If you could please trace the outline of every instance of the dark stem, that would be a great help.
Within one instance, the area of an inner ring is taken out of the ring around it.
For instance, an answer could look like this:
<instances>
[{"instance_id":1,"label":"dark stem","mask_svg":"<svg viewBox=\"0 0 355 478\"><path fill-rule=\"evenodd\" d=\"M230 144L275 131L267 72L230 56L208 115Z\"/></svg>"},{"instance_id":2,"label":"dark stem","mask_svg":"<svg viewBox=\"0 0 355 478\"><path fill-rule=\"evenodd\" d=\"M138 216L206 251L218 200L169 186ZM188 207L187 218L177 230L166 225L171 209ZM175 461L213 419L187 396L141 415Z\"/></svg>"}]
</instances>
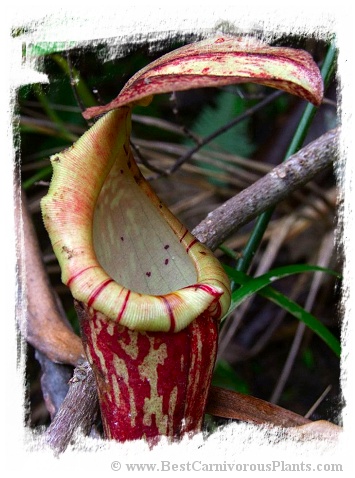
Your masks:
<instances>
[{"instance_id":1,"label":"dark stem","mask_svg":"<svg viewBox=\"0 0 355 478\"><path fill-rule=\"evenodd\" d=\"M255 113L265 106L270 103L283 94L283 91L276 91L268 96L257 104L246 111L229 122L206 137L202 140L195 146L188 151L176 161L167 174L171 174L178 170L179 168L199 150L217 137Z\"/></svg>"},{"instance_id":2,"label":"dark stem","mask_svg":"<svg viewBox=\"0 0 355 478\"><path fill-rule=\"evenodd\" d=\"M76 81L74 77L72 64L70 54L68 50L66 53L66 58L68 65L68 69L69 73L70 83L73 93L75 99L82 113L85 109L85 106L82 101L77 91L76 85Z\"/></svg>"}]
</instances>

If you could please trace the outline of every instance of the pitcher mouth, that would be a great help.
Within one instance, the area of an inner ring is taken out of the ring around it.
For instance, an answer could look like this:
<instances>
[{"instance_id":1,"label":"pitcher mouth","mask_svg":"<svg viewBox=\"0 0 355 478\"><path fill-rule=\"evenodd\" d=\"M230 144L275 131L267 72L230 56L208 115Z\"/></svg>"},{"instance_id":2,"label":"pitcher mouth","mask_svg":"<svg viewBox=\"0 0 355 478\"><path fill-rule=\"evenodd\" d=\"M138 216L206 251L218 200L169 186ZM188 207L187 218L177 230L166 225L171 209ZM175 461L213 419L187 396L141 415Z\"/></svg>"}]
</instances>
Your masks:
<instances>
[{"instance_id":1,"label":"pitcher mouth","mask_svg":"<svg viewBox=\"0 0 355 478\"><path fill-rule=\"evenodd\" d=\"M129 144L131 125L130 108L124 107L110 112L101 119L69 149L51 158L53 169L53 177L48 194L42 201L43 218L51 236L53 247L61 266L63 282L68 285L75 299L88 305L107 317L135 330L176 332L186 327L207 309L218 310L219 318L227 312L230 301L229 281L219 262L207 248L198 242L157 197L135 163Z\"/></svg>"}]
</instances>

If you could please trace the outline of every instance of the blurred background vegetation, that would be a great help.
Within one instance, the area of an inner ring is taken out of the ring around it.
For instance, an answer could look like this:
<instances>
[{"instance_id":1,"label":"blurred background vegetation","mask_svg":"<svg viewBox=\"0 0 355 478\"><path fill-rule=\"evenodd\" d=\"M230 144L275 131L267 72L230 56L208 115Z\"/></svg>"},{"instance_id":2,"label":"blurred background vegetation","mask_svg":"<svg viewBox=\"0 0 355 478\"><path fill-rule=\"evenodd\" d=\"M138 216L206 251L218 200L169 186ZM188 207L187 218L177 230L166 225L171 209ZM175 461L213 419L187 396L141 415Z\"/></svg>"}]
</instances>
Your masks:
<instances>
[{"instance_id":1,"label":"blurred background vegetation","mask_svg":"<svg viewBox=\"0 0 355 478\"><path fill-rule=\"evenodd\" d=\"M262 176L283 159L306 105L305 101L260 85L247 84L220 88L210 88L156 96L148 107L138 107L134 109L132 142L137 161L159 195L168 204L175 215L191 230L212 210ZM71 145L89 126L81 114L83 108L108 102L114 98L129 78L138 70L166 52L199 39L196 34L148 44L138 41L116 50L98 42L66 51L57 50L56 45L27 45L23 55L36 55L40 59L39 68L48 75L49 83L24 86L18 90L17 110L19 122L17 139L21 178L51 283L59 295L68 317L77 333L78 328L71 296L60 280L60 270L43 226L39 206L40 200L46 193L51 176L49 156ZM340 360L319 337L282 309L263 297L256 296L236 309L221 330L220 349L214 377L214 384L267 400L312 419L324 419L339 423L341 409ZM325 171L311 183L278 205L249 271L251 275L265 272L272 268L294 264L319 264L341 272L341 258L334 244L334 234L337 224L337 186L333 171ZM339 312L340 284L333 276L324 274L316 282L313 274L308 273L288 277L278 282L276 287L284 294L309 310L339 339L341 327L341 317ZM49 423L49 415L44 405L40 382L41 370L30 345L28 349L27 370L29 408L27 418L29 425L34 427ZM318 110L306 139L305 144L337 125L337 83L334 75L325 94L325 100ZM254 222L244 226L215 253L223 262L233 267L254 226ZM328 49L325 42L306 37L279 37L274 44L306 49L320 65ZM224 132L191 155L191 149L217 130L266 99L270 98L269 103ZM167 176L161 172L171 169L184 155L188 157L174 173Z\"/></svg>"}]
</instances>

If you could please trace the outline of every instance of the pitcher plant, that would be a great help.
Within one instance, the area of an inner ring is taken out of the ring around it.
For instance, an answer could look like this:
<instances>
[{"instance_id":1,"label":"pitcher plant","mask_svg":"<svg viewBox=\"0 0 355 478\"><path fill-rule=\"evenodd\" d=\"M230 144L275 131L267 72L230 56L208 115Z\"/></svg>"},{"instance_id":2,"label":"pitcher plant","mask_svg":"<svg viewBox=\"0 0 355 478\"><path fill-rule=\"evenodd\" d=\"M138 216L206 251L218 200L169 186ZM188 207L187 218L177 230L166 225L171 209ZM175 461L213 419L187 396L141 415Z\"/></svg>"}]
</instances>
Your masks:
<instances>
[{"instance_id":1,"label":"pitcher plant","mask_svg":"<svg viewBox=\"0 0 355 478\"><path fill-rule=\"evenodd\" d=\"M103 115L71 148L52 156L53 175L48 193L41 201L43 219L61 268L63 283L69 287L76 304L86 355L95 375L105 437L121 441L145 438L150 441L164 435L172 439L200 431L217 352L219 322L228 312L231 292L229 280L219 262L210 250L196 240L184 226L159 199L137 166L130 147L131 113L134 105L148 105L155 94L196 88L251 82L282 89L319 105L323 94L322 80L317 66L309 54L301 50L270 46L256 39L218 36L185 46L163 56L138 72L127 83L116 98L108 104L87 109L84 113L85 119Z\"/></svg>"}]
</instances>

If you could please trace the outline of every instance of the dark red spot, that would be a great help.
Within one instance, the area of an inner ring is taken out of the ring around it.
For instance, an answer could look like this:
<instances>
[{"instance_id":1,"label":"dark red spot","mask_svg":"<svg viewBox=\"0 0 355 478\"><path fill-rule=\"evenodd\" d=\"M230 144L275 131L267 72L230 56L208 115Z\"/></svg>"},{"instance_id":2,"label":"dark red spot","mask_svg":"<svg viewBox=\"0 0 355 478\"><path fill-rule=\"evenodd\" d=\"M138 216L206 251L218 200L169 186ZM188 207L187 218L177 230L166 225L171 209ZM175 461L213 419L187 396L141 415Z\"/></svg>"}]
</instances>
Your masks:
<instances>
[{"instance_id":1,"label":"dark red spot","mask_svg":"<svg viewBox=\"0 0 355 478\"><path fill-rule=\"evenodd\" d=\"M130 159L127 163L128 168L131 169L131 162Z\"/></svg>"},{"instance_id":2,"label":"dark red spot","mask_svg":"<svg viewBox=\"0 0 355 478\"><path fill-rule=\"evenodd\" d=\"M149 277L151 276L151 272L146 272L146 276Z\"/></svg>"},{"instance_id":3,"label":"dark red spot","mask_svg":"<svg viewBox=\"0 0 355 478\"><path fill-rule=\"evenodd\" d=\"M120 171L121 174L124 174L124 172L122 168Z\"/></svg>"},{"instance_id":4,"label":"dark red spot","mask_svg":"<svg viewBox=\"0 0 355 478\"><path fill-rule=\"evenodd\" d=\"M219 38L214 42L217 43L223 43L225 41L224 38Z\"/></svg>"},{"instance_id":5,"label":"dark red spot","mask_svg":"<svg viewBox=\"0 0 355 478\"><path fill-rule=\"evenodd\" d=\"M198 252L202 255L206 255L208 254L204 251L200 251Z\"/></svg>"},{"instance_id":6,"label":"dark red spot","mask_svg":"<svg viewBox=\"0 0 355 478\"><path fill-rule=\"evenodd\" d=\"M211 68L207 67L202 70L202 74L206 74L211 70L209 69Z\"/></svg>"},{"instance_id":7,"label":"dark red spot","mask_svg":"<svg viewBox=\"0 0 355 478\"><path fill-rule=\"evenodd\" d=\"M128 155L128 151L125 144L124 143L123 147L125 154Z\"/></svg>"},{"instance_id":8,"label":"dark red spot","mask_svg":"<svg viewBox=\"0 0 355 478\"><path fill-rule=\"evenodd\" d=\"M124 241L124 237L122 236L120 237L121 241Z\"/></svg>"},{"instance_id":9,"label":"dark red spot","mask_svg":"<svg viewBox=\"0 0 355 478\"><path fill-rule=\"evenodd\" d=\"M170 246L169 245L165 245L164 248L166 251Z\"/></svg>"},{"instance_id":10,"label":"dark red spot","mask_svg":"<svg viewBox=\"0 0 355 478\"><path fill-rule=\"evenodd\" d=\"M169 259L165 259L164 265L165 264L166 266L169 262Z\"/></svg>"}]
</instances>

